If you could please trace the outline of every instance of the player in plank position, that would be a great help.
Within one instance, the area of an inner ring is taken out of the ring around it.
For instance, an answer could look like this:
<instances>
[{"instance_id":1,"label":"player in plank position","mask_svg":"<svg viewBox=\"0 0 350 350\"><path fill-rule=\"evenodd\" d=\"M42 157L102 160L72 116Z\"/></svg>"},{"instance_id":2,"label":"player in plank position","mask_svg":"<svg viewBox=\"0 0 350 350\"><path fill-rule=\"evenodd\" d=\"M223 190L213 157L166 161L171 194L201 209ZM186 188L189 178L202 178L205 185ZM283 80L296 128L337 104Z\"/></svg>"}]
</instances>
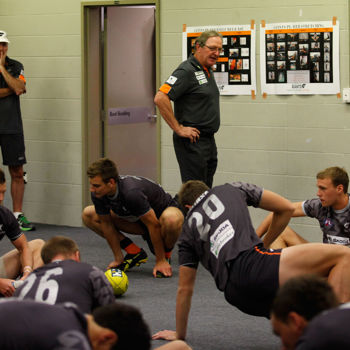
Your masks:
<instances>
[{"instance_id":1,"label":"player in plank position","mask_svg":"<svg viewBox=\"0 0 350 350\"><path fill-rule=\"evenodd\" d=\"M350 300L350 251L346 246L327 245L315 243L304 244L277 250L266 249L253 228L247 206L250 205L272 211L273 215L265 240L266 247L280 234L287 225L294 209L291 202L277 194L254 185L239 182L217 186L210 190L202 181L188 181L182 187L179 193L179 202L189 210L179 240L179 262L180 266L176 306L176 331L165 330L155 334L153 339L185 339L189 314L197 269L199 262L211 273L219 290L223 292L228 302L247 314L269 317L272 302L279 287L291 278L308 273L312 273L327 278L334 289L340 301L345 302Z\"/></svg>"}]
</instances>

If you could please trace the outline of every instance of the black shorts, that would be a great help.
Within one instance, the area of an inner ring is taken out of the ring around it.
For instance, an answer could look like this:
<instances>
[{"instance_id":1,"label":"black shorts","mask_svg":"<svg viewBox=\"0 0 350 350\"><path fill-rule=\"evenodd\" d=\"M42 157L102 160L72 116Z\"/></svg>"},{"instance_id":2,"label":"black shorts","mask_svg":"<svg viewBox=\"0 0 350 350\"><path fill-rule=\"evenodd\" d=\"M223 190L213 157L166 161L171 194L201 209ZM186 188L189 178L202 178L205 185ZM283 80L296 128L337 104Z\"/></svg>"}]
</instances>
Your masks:
<instances>
[{"instance_id":1,"label":"black shorts","mask_svg":"<svg viewBox=\"0 0 350 350\"><path fill-rule=\"evenodd\" d=\"M0 143L3 161L3 165L14 166L22 165L26 163L25 151L24 136L23 134L0 134Z\"/></svg>"},{"instance_id":2,"label":"black shorts","mask_svg":"<svg viewBox=\"0 0 350 350\"><path fill-rule=\"evenodd\" d=\"M260 245L240 254L232 263L230 268L229 277L225 290L225 297L227 301L245 313L256 316L270 317L270 310L279 285L279 266L281 253L281 249L272 250L264 248Z\"/></svg>"}]
</instances>

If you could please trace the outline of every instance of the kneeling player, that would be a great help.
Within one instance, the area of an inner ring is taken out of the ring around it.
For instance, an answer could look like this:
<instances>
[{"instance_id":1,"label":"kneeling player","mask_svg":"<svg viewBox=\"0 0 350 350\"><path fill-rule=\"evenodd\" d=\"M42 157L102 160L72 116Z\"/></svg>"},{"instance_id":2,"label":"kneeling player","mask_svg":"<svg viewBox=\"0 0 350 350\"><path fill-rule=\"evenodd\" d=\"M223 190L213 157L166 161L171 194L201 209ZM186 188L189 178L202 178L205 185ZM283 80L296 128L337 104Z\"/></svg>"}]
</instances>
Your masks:
<instances>
[{"instance_id":1,"label":"kneeling player","mask_svg":"<svg viewBox=\"0 0 350 350\"><path fill-rule=\"evenodd\" d=\"M142 235L149 245L150 249L156 255L156 264L153 270L154 277L169 277L173 274L169 262L172 250L180 234L183 222L183 215L176 201L157 184L145 178L136 176L119 176L115 163L107 158L102 158L91 165L87 172L90 183L91 197L94 205L85 208L82 215L85 225L106 239L114 255L114 259L107 268L116 267L125 271L147 261L147 255L145 251L137 246L128 238L123 235L120 231L132 234ZM125 249L127 253L124 258L121 249Z\"/></svg>"}]
</instances>

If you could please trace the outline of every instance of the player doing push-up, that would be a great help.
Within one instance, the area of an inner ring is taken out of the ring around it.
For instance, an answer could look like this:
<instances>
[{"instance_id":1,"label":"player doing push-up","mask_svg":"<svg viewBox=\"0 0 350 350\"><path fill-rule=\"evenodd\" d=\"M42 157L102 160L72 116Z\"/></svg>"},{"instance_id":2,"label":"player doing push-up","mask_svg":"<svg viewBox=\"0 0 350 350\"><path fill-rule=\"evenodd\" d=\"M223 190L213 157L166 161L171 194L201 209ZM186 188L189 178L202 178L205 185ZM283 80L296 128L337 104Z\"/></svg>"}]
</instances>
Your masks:
<instances>
[{"instance_id":1,"label":"player doing push-up","mask_svg":"<svg viewBox=\"0 0 350 350\"><path fill-rule=\"evenodd\" d=\"M197 269L199 262L212 274L218 289L223 292L227 301L244 312L252 315L269 317L271 305L278 288L291 278L307 273L311 273L327 278L341 302L350 301L350 251L347 247L314 243L303 244L278 250L266 249L253 228L247 206L250 205L272 211L273 215L264 243L268 246L286 227L293 212L293 206L291 202L277 194L254 185L243 183L235 183L218 186L210 190L205 184L199 181L187 181L179 193L179 202L189 210L179 240L179 277L176 306L176 331L161 331L154 335L154 339L185 339L188 319Z\"/></svg>"}]
</instances>

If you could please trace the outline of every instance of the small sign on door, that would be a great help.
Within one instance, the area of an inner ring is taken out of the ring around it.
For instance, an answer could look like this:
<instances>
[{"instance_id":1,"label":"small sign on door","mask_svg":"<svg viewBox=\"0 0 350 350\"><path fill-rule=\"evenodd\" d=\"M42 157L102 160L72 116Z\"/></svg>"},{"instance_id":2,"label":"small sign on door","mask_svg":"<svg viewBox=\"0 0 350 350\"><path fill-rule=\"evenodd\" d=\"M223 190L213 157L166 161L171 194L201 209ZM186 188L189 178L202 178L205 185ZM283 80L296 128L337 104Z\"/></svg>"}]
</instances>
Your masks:
<instances>
[{"instance_id":1,"label":"small sign on door","mask_svg":"<svg viewBox=\"0 0 350 350\"><path fill-rule=\"evenodd\" d=\"M122 108L108 108L108 125L120 124L147 123L153 121L153 114L151 108L147 107L126 107Z\"/></svg>"}]
</instances>

